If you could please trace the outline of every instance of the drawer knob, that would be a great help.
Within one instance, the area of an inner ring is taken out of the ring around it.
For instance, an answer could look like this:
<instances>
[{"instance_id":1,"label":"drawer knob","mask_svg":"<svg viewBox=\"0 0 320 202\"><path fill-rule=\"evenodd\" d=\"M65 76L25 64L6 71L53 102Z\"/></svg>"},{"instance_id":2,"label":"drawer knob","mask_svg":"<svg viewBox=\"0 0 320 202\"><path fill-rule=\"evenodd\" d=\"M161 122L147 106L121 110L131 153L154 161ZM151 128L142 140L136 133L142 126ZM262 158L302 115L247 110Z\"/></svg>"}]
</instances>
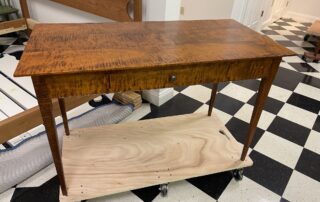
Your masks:
<instances>
[{"instance_id":1,"label":"drawer knob","mask_svg":"<svg viewBox=\"0 0 320 202\"><path fill-rule=\"evenodd\" d=\"M174 75L170 75L169 81L170 80L172 82L176 81L176 76Z\"/></svg>"}]
</instances>

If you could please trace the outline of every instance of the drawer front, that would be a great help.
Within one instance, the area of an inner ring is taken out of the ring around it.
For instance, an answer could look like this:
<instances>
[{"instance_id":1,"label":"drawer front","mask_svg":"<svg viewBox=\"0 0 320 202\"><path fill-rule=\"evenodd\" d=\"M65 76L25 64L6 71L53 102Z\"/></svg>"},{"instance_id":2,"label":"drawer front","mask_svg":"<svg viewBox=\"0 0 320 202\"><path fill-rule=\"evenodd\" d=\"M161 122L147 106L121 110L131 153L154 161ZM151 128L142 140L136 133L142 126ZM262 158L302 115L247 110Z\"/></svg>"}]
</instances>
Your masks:
<instances>
[{"instance_id":1,"label":"drawer front","mask_svg":"<svg viewBox=\"0 0 320 202\"><path fill-rule=\"evenodd\" d=\"M274 60L266 60L243 62L237 62L210 64L203 64L195 66L185 67L180 67L158 70L138 70L114 73L110 74L110 91L114 92L132 90L139 90L152 89L199 84L236 80L259 78L267 76Z\"/></svg>"}]
</instances>

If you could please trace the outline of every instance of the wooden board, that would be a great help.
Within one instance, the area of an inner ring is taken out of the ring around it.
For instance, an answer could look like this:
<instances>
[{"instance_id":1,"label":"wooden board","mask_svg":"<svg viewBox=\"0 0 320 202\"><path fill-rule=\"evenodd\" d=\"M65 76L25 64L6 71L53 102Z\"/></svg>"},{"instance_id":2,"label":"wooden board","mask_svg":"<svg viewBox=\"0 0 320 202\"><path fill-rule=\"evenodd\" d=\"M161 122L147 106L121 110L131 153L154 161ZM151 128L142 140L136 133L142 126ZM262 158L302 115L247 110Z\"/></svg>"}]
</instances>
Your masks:
<instances>
[{"instance_id":1,"label":"wooden board","mask_svg":"<svg viewBox=\"0 0 320 202\"><path fill-rule=\"evenodd\" d=\"M8 33L15 32L28 29L27 28L27 25L25 19L23 18L19 19L9 21L1 22L0 25L0 35L6 34Z\"/></svg>"},{"instance_id":2,"label":"wooden board","mask_svg":"<svg viewBox=\"0 0 320 202\"><path fill-rule=\"evenodd\" d=\"M104 17L117 21L132 21L132 20L128 13L129 0L89 0L85 1L73 0L50 0L52 1L78 9L84 11ZM141 2L136 0L135 0L134 4L141 4Z\"/></svg>"},{"instance_id":3,"label":"wooden board","mask_svg":"<svg viewBox=\"0 0 320 202\"><path fill-rule=\"evenodd\" d=\"M209 117L204 113L192 114L126 123L93 128L72 130L70 136L64 136L62 158L68 192L68 198L61 195L61 199L78 200L88 199L154 185L235 169L250 166L254 163L248 156L245 161L239 161L242 147L232 136L216 116ZM221 129L225 135L220 133Z\"/></svg>"},{"instance_id":4,"label":"wooden board","mask_svg":"<svg viewBox=\"0 0 320 202\"><path fill-rule=\"evenodd\" d=\"M155 22L104 23L90 24L42 24L36 25L15 73L14 76L31 76L79 73L110 72L142 69L146 70L179 67L183 68L183 66L194 67L198 65L207 65L225 62L234 62L254 60L261 58L271 58L294 55L292 51L278 44L271 39L256 32L233 20L203 20L197 21Z\"/></svg>"}]
</instances>

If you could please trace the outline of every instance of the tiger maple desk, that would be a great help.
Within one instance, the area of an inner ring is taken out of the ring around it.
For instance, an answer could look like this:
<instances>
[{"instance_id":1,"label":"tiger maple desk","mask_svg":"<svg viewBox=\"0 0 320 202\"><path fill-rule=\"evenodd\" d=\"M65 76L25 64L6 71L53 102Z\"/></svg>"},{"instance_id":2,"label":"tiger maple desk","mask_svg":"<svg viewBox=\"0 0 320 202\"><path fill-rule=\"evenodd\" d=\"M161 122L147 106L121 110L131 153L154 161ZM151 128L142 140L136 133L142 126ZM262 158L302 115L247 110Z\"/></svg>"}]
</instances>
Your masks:
<instances>
[{"instance_id":1,"label":"tiger maple desk","mask_svg":"<svg viewBox=\"0 0 320 202\"><path fill-rule=\"evenodd\" d=\"M244 167L252 165L252 161L247 155L266 98L283 56L293 55L293 52L277 44L270 39L255 32L232 20L205 21L154 22L95 24L41 24L36 26L26 47L14 76L31 76L33 81L39 105L48 137L52 154L60 182L62 193L67 196L63 199L82 200L148 186ZM63 101L63 97L133 90L140 90L199 84L212 83L213 87L208 114L193 114L87 129L71 130L70 135L63 138L62 155L60 154L54 118L52 112L52 98L60 98L66 133L69 134L68 126ZM243 149L218 119L211 114L218 82L261 78L260 88Z\"/></svg>"}]
</instances>

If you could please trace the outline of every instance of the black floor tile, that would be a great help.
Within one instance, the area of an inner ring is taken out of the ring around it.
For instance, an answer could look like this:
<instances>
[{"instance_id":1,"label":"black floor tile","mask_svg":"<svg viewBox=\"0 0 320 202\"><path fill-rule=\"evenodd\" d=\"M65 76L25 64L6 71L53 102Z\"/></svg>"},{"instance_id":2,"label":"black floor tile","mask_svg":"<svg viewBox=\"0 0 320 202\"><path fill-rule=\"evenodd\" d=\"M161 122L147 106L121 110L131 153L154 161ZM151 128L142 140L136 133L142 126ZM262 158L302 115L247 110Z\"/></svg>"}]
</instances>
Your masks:
<instances>
[{"instance_id":1,"label":"black floor tile","mask_svg":"<svg viewBox=\"0 0 320 202\"><path fill-rule=\"evenodd\" d=\"M320 116L318 116L313 127L313 130L320 132Z\"/></svg>"},{"instance_id":2,"label":"black floor tile","mask_svg":"<svg viewBox=\"0 0 320 202\"><path fill-rule=\"evenodd\" d=\"M25 38L19 38L11 45L25 45L23 43L29 40Z\"/></svg>"},{"instance_id":3,"label":"black floor tile","mask_svg":"<svg viewBox=\"0 0 320 202\"><path fill-rule=\"evenodd\" d=\"M282 35L292 41L299 41L303 40L303 39L295 35Z\"/></svg>"},{"instance_id":4,"label":"black floor tile","mask_svg":"<svg viewBox=\"0 0 320 202\"><path fill-rule=\"evenodd\" d=\"M264 110L274 114L276 115L281 109L284 104L284 103L280 101L270 97L267 97L266 104L265 102ZM254 106L256 101L257 95L256 93L248 102L248 104L252 105Z\"/></svg>"},{"instance_id":5,"label":"black floor tile","mask_svg":"<svg viewBox=\"0 0 320 202\"><path fill-rule=\"evenodd\" d=\"M23 51L16 51L18 52L9 53L9 55L14 56L17 60L21 60L20 59L22 55Z\"/></svg>"},{"instance_id":6,"label":"black floor tile","mask_svg":"<svg viewBox=\"0 0 320 202\"><path fill-rule=\"evenodd\" d=\"M233 115L245 104L240 101L235 99L220 93L219 92L216 96L215 102L214 103L214 107L228 114ZM209 104L209 101L206 103Z\"/></svg>"},{"instance_id":7,"label":"black floor tile","mask_svg":"<svg viewBox=\"0 0 320 202\"><path fill-rule=\"evenodd\" d=\"M283 88L289 90L293 91L299 83L300 82L302 81L304 77L301 73L290 70L283 68L279 68L279 70L273 83L275 85Z\"/></svg>"},{"instance_id":8,"label":"black floor tile","mask_svg":"<svg viewBox=\"0 0 320 202\"><path fill-rule=\"evenodd\" d=\"M277 40L275 41L283 46L288 47L297 47L299 46L291 41L283 40Z\"/></svg>"},{"instance_id":9,"label":"black floor tile","mask_svg":"<svg viewBox=\"0 0 320 202\"><path fill-rule=\"evenodd\" d=\"M195 178L187 180L189 182L210 196L217 200L225 189L229 183L232 179L232 175L231 172L221 172L223 173L219 173L211 175Z\"/></svg>"},{"instance_id":10,"label":"black floor tile","mask_svg":"<svg viewBox=\"0 0 320 202\"><path fill-rule=\"evenodd\" d=\"M297 22L295 20L288 18L281 18L282 21L287 22Z\"/></svg>"},{"instance_id":11,"label":"black floor tile","mask_svg":"<svg viewBox=\"0 0 320 202\"><path fill-rule=\"evenodd\" d=\"M174 87L174 91L175 90L179 92L181 92L189 86L177 86L179 87Z\"/></svg>"},{"instance_id":12,"label":"black floor tile","mask_svg":"<svg viewBox=\"0 0 320 202\"><path fill-rule=\"evenodd\" d=\"M158 196L160 192L159 191L159 186L157 185L158 186L153 186L140 189L134 190L131 191L142 200L145 202L152 202L152 200L153 200Z\"/></svg>"},{"instance_id":13,"label":"black floor tile","mask_svg":"<svg viewBox=\"0 0 320 202\"><path fill-rule=\"evenodd\" d=\"M304 146L310 133L311 129L305 127L287 120L280 117L276 117L270 125L267 130L268 131L283 138L302 146Z\"/></svg>"},{"instance_id":14,"label":"black floor tile","mask_svg":"<svg viewBox=\"0 0 320 202\"><path fill-rule=\"evenodd\" d=\"M58 202L59 200L59 184L58 177L56 176L39 187L21 188L16 188L16 189L13 195L11 202Z\"/></svg>"},{"instance_id":15,"label":"black floor tile","mask_svg":"<svg viewBox=\"0 0 320 202\"><path fill-rule=\"evenodd\" d=\"M230 119L226 125L226 126L228 129L238 142L244 143L245 141L248 130L249 124L237 118L234 117ZM257 128L255 135L250 146L252 149L255 146L262 136L264 132L264 130Z\"/></svg>"},{"instance_id":16,"label":"black floor tile","mask_svg":"<svg viewBox=\"0 0 320 202\"><path fill-rule=\"evenodd\" d=\"M279 33L275 31L271 30L262 30L262 34L263 33L267 35L279 35Z\"/></svg>"},{"instance_id":17,"label":"black floor tile","mask_svg":"<svg viewBox=\"0 0 320 202\"><path fill-rule=\"evenodd\" d=\"M273 30L286 30L286 29L280 26L269 26L269 28L271 28Z\"/></svg>"},{"instance_id":18,"label":"black floor tile","mask_svg":"<svg viewBox=\"0 0 320 202\"><path fill-rule=\"evenodd\" d=\"M294 105L298 107L314 113L318 114L318 113L320 109L320 101L315 100L313 99L299 94L293 93L289 98L287 102L288 103Z\"/></svg>"},{"instance_id":19,"label":"black floor tile","mask_svg":"<svg viewBox=\"0 0 320 202\"><path fill-rule=\"evenodd\" d=\"M307 31L308 29L308 27L304 26L294 26L297 28L301 30L302 31Z\"/></svg>"},{"instance_id":20,"label":"black floor tile","mask_svg":"<svg viewBox=\"0 0 320 202\"><path fill-rule=\"evenodd\" d=\"M306 32L304 31L294 30L290 30L290 32L294 33L294 34L302 36L306 35Z\"/></svg>"},{"instance_id":21,"label":"black floor tile","mask_svg":"<svg viewBox=\"0 0 320 202\"><path fill-rule=\"evenodd\" d=\"M280 26L291 26L291 25L285 22L276 22L274 23Z\"/></svg>"},{"instance_id":22,"label":"black floor tile","mask_svg":"<svg viewBox=\"0 0 320 202\"><path fill-rule=\"evenodd\" d=\"M179 93L170 100L161 106L159 107L152 105L151 106L151 112L142 119L146 119L162 117L177 115L180 115L185 114L192 113L197 110L197 109L203 105L203 103L184 95Z\"/></svg>"},{"instance_id":23,"label":"black floor tile","mask_svg":"<svg viewBox=\"0 0 320 202\"><path fill-rule=\"evenodd\" d=\"M218 92L220 91L230 83L231 82L220 82L218 85L218 90L217 88ZM202 84L202 85L211 89L212 89L212 83L208 83L206 84Z\"/></svg>"},{"instance_id":24,"label":"black floor tile","mask_svg":"<svg viewBox=\"0 0 320 202\"><path fill-rule=\"evenodd\" d=\"M281 197L280 202L291 202L285 199L285 198L282 198Z\"/></svg>"},{"instance_id":25,"label":"black floor tile","mask_svg":"<svg viewBox=\"0 0 320 202\"><path fill-rule=\"evenodd\" d=\"M306 63L290 63L288 64L297 70L297 71L302 72L317 72L313 67Z\"/></svg>"},{"instance_id":26,"label":"black floor tile","mask_svg":"<svg viewBox=\"0 0 320 202\"><path fill-rule=\"evenodd\" d=\"M307 149L303 149L302 153L299 159L295 169L300 172L320 182L320 155L317 154Z\"/></svg>"},{"instance_id":27,"label":"black floor tile","mask_svg":"<svg viewBox=\"0 0 320 202\"><path fill-rule=\"evenodd\" d=\"M313 24L311 23L299 23L301 24L307 26L305 27L309 27Z\"/></svg>"},{"instance_id":28,"label":"black floor tile","mask_svg":"<svg viewBox=\"0 0 320 202\"><path fill-rule=\"evenodd\" d=\"M274 192L280 195L281 196L284 192L284 191L293 171L292 169L266 156L256 151L252 151L250 155L254 163L254 166L246 168L245 167L244 174L245 176Z\"/></svg>"},{"instance_id":29,"label":"black floor tile","mask_svg":"<svg viewBox=\"0 0 320 202\"><path fill-rule=\"evenodd\" d=\"M244 80L232 82L234 83L241 86L249 89L254 91L258 91L260 85L260 81L259 80L255 80L256 79L252 80Z\"/></svg>"}]
</instances>

